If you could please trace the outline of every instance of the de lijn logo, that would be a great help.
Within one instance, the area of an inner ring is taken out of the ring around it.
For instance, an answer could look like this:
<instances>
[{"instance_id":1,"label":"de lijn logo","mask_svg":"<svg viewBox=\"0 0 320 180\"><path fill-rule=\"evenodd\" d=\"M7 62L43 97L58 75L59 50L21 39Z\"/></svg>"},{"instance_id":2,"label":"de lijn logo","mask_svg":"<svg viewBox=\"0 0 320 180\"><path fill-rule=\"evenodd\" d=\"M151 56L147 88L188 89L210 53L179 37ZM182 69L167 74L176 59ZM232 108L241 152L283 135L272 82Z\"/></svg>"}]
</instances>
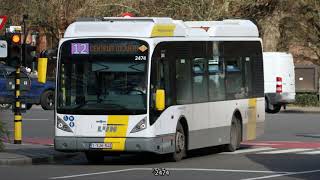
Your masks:
<instances>
[{"instance_id":1,"label":"de lijn logo","mask_svg":"<svg viewBox=\"0 0 320 180\"><path fill-rule=\"evenodd\" d=\"M64 121L67 121L65 122L69 121L69 127L74 127L75 125L74 120L75 120L74 116L68 116L66 115L63 117Z\"/></svg>"}]
</instances>

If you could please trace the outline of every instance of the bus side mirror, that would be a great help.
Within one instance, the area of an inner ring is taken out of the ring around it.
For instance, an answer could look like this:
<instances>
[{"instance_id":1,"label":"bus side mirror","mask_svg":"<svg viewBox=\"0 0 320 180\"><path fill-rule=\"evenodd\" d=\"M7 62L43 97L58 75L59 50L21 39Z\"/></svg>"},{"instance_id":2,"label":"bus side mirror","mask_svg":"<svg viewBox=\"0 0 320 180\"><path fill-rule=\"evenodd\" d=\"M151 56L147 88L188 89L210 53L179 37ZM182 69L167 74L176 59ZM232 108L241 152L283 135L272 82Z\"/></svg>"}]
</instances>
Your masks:
<instances>
[{"instance_id":1,"label":"bus side mirror","mask_svg":"<svg viewBox=\"0 0 320 180\"><path fill-rule=\"evenodd\" d=\"M155 102L156 106L156 110L161 111L163 111L165 108L165 90L163 89L157 89L156 92L156 104Z\"/></svg>"},{"instance_id":2,"label":"bus side mirror","mask_svg":"<svg viewBox=\"0 0 320 180\"><path fill-rule=\"evenodd\" d=\"M47 66L47 64L48 58L38 58L38 82L42 83L46 83Z\"/></svg>"}]
</instances>

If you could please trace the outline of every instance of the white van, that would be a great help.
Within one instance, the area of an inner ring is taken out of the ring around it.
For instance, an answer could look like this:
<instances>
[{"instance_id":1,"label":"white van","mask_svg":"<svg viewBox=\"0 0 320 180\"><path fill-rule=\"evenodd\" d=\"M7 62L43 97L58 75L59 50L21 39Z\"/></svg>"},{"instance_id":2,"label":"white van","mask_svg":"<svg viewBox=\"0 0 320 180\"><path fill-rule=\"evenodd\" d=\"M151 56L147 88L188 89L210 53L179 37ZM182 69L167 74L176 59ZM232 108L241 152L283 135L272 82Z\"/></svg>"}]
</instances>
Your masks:
<instances>
[{"instance_id":1,"label":"white van","mask_svg":"<svg viewBox=\"0 0 320 180\"><path fill-rule=\"evenodd\" d=\"M293 103L295 100L295 75L294 68L293 57L290 53L280 52L263 52L264 77L264 89L266 101L265 102L265 108L266 112L271 113L278 113L282 107L289 103Z\"/></svg>"}]
</instances>

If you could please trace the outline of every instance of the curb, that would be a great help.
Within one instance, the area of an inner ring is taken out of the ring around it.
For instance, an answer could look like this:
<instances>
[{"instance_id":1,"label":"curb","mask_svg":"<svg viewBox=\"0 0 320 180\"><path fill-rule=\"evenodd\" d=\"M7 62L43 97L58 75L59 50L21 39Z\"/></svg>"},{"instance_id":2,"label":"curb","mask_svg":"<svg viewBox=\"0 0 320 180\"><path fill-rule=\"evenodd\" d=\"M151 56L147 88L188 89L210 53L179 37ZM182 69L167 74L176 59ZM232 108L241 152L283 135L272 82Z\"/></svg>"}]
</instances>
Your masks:
<instances>
[{"instance_id":1,"label":"curb","mask_svg":"<svg viewBox=\"0 0 320 180\"><path fill-rule=\"evenodd\" d=\"M10 157L6 158L0 159L0 166L7 165L29 165L45 163L53 163L56 161L66 159L66 158L70 158L78 154L76 153L62 153L62 154L38 157L30 157L28 156L11 153L4 152L0 152L0 154L4 153L4 155L6 154Z\"/></svg>"},{"instance_id":2,"label":"curb","mask_svg":"<svg viewBox=\"0 0 320 180\"><path fill-rule=\"evenodd\" d=\"M12 165L30 165L32 164L32 160L27 158L23 159L23 158L21 159L15 159L11 160L13 159L7 160L0 160L0 166L7 165L5 166Z\"/></svg>"},{"instance_id":3,"label":"curb","mask_svg":"<svg viewBox=\"0 0 320 180\"><path fill-rule=\"evenodd\" d=\"M279 112L284 113L303 113L312 114L316 114L320 113L320 109L319 111L317 110L308 110L294 109L288 109L286 110L282 110Z\"/></svg>"}]
</instances>

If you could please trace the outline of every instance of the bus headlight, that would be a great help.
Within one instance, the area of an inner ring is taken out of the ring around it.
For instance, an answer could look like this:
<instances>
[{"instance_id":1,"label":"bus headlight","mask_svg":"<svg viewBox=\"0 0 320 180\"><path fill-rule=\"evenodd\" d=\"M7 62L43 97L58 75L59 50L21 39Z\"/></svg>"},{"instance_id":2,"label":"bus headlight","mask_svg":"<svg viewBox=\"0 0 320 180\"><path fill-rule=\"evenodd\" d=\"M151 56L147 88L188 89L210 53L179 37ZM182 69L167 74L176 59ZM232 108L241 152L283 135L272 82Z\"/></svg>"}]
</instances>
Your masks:
<instances>
[{"instance_id":1,"label":"bus headlight","mask_svg":"<svg viewBox=\"0 0 320 180\"><path fill-rule=\"evenodd\" d=\"M60 129L67 132L73 132L71 128L59 117L57 115L57 125L56 125L58 129Z\"/></svg>"},{"instance_id":2,"label":"bus headlight","mask_svg":"<svg viewBox=\"0 0 320 180\"><path fill-rule=\"evenodd\" d=\"M130 133L133 133L138 132L142 130L146 129L147 125L147 117L144 118L140 121L138 122L136 126L132 129Z\"/></svg>"}]
</instances>

